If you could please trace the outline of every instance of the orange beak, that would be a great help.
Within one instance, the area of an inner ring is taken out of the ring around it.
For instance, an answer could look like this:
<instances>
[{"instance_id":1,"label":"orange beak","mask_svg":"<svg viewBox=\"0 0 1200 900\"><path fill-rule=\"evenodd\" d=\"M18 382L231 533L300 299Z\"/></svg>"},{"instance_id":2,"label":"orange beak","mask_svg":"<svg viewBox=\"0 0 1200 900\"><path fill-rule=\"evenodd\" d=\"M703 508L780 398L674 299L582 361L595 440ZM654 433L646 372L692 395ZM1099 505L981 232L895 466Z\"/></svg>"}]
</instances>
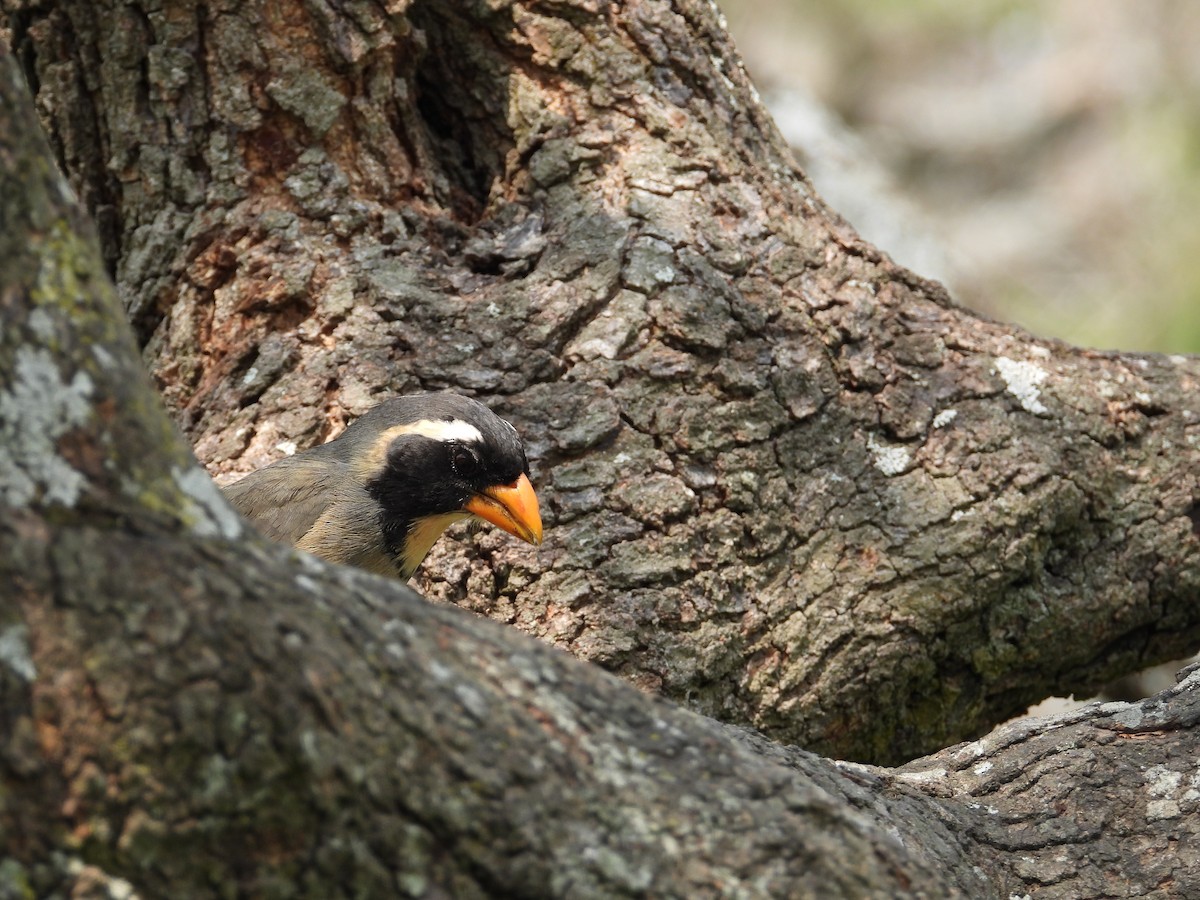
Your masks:
<instances>
[{"instance_id":1,"label":"orange beak","mask_svg":"<svg viewBox=\"0 0 1200 900\"><path fill-rule=\"evenodd\" d=\"M542 540L542 525L538 502L529 479L523 473L513 484L490 487L472 497L465 505L464 509L475 516L491 523L511 534L532 544L540 544Z\"/></svg>"}]
</instances>

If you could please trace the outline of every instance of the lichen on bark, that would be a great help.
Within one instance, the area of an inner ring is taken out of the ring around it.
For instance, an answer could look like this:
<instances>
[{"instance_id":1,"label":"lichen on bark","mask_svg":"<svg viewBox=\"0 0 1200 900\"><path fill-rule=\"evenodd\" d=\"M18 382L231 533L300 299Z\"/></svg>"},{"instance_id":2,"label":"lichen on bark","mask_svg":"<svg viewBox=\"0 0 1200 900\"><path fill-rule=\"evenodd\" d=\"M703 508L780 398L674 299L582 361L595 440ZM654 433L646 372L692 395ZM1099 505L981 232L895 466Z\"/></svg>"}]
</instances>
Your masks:
<instances>
[{"instance_id":1,"label":"lichen on bark","mask_svg":"<svg viewBox=\"0 0 1200 900\"><path fill-rule=\"evenodd\" d=\"M608 666L644 690L837 753L887 761L974 731L1051 684L1080 684L1171 650L1196 634L1194 361L1073 351L976 318L857 238L813 194L757 105L710 4L331 5L107 7L12 2L7 19L63 162L96 215L162 394L213 471L226 475L323 438L390 391L447 386L484 396L527 434L551 538L540 552L484 532L440 549L421 586L543 637L542 643L389 583L267 544L228 517L141 382L113 292L94 274L69 301L32 300L29 275L43 265L99 273L98 252L39 255L48 223L79 218L44 178L52 169L6 72L0 154L35 182L0 194L37 212L0 237L19 264L1 268L0 374L10 379L18 346L92 379L88 418L54 448L87 482L72 510L45 493L0 516L0 875L33 894L257 895L612 896L1077 896L1110 890L1195 892L1193 790L1177 760L1196 758L1195 673L1158 698L1013 726L894 771L831 761L641 694L545 643ZM312 111L265 87L298 65L285 51L299 32L312 82L346 97Z\"/></svg>"},{"instance_id":2,"label":"lichen on bark","mask_svg":"<svg viewBox=\"0 0 1200 900\"><path fill-rule=\"evenodd\" d=\"M1121 671L1182 652L1196 643L1197 547L1189 515L1196 494L1192 361L1082 352L977 318L858 238L813 192L755 98L711 5L650 2L612 9L572 2L553 13L516 3L485 11L418 3L400 10L297 7L294 27L259 5L210 17L146 13L147 57L172 77L121 91L147 94L152 117L193 122L185 131L123 131L125 113L48 76L67 62L30 52L43 106L65 157L88 136L70 131L78 102L92 104L99 128L128 153L181 153L187 166L140 170L117 204L122 261L118 282L146 336L145 355L163 393L211 472L224 478L326 438L387 394L445 387L481 396L522 428L547 511L547 546L538 554L485 534L439 546L418 583L425 594L495 615L697 709L841 756L892 762L979 732L1051 691L1084 690ZM68 5L21 19L17 44L37 49L64 15L98 48L120 27ZM140 236L164 209L189 216L186 228L155 228L158 250L144 256ZM103 80L126 78L129 44L98 58ZM318 37L302 47L303 80L290 47L298 28ZM210 64L199 68L183 55L202 46Z\"/></svg>"}]
</instances>

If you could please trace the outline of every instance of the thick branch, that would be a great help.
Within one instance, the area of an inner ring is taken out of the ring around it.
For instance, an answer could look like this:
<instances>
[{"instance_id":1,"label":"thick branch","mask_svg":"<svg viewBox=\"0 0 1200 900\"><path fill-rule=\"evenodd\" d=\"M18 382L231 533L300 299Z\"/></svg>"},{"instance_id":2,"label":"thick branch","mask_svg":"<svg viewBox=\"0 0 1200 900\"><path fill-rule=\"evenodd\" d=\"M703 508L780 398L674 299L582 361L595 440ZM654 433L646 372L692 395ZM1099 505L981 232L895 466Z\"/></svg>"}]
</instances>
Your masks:
<instances>
[{"instance_id":1,"label":"thick branch","mask_svg":"<svg viewBox=\"0 0 1200 900\"><path fill-rule=\"evenodd\" d=\"M1103 883L1114 847L1101 829L1067 827L1084 798L1065 793L1082 766L1121 811L1122 837L1149 851L1196 819L1194 773L1178 761L1194 759L1200 675L1140 706L1112 705L1049 724L1018 727L895 773L829 762L674 708L513 630L420 599L407 588L266 544L229 516L135 376L135 354L93 243L73 234L74 213L18 94L14 68L0 50L0 180L5 326L0 344L0 723L0 873L16 893L166 896L708 896L1008 896L1020 887L1054 897ZM1171 854L1115 862L1130 885L1189 891L1197 880L1193 846ZM1064 873L1060 833L1079 845L1078 872ZM1108 777L1146 760L1155 764L1138 779Z\"/></svg>"},{"instance_id":2,"label":"thick branch","mask_svg":"<svg viewBox=\"0 0 1200 900\"><path fill-rule=\"evenodd\" d=\"M914 785L931 796L944 797L959 817L965 808L973 813L968 835L980 860L1003 858L1024 889L1039 896L1190 896L1200 884L1200 777L1194 763L1200 753L1200 669L1193 665L1174 688L1139 703L1096 704L1074 713L1040 721L1024 720L1001 727L982 740L955 747L911 764L892 776L894 781Z\"/></svg>"},{"instance_id":3,"label":"thick branch","mask_svg":"<svg viewBox=\"0 0 1200 900\"><path fill-rule=\"evenodd\" d=\"M1023 719L1002 726L981 740L958 745L891 771L842 762L833 778L821 759L741 733L740 738L768 759L792 767L831 793L903 833L917 820L923 832L932 813L944 836L951 836L983 872L1005 871L991 885L1012 892L1008 895L1070 898L1110 896L1190 896L1200 882L1200 855L1195 844L1200 828L1200 780L1193 763L1200 751L1200 667L1181 672L1179 685L1138 703L1094 704L1068 714L1038 720Z\"/></svg>"},{"instance_id":4,"label":"thick branch","mask_svg":"<svg viewBox=\"0 0 1200 900\"><path fill-rule=\"evenodd\" d=\"M511 623L702 711L840 756L893 762L978 733L1051 691L1083 690L1117 674L1194 649L1199 638L1195 361L1079 351L976 318L857 239L812 193L759 106L708 2L610 4L579 0L553 9L517 2L498 10L419 2L394 15L365 3L344 14L332 6L243 4L236 13L170 15L148 7L139 21L146 43L122 41L125 25L73 3L20 5L13 28L73 179L100 188L93 168L74 165L74 110L90 108L108 158L127 160L117 206L120 290L149 338L145 354L166 395L213 473L237 472L324 437L386 393L442 385L484 394L533 438L536 481L549 503L547 547L539 554L483 538L447 547L430 563L424 590ZM86 86L111 83L142 99L131 106ZM52 77L63 66L100 68L95 79ZM80 39L75 49L54 42L68 23ZM176 228L155 225L159 210L176 210Z\"/></svg>"},{"instance_id":5,"label":"thick branch","mask_svg":"<svg viewBox=\"0 0 1200 900\"><path fill-rule=\"evenodd\" d=\"M35 896L124 878L147 896L303 893L325 897L436 893L443 896L718 896L733 890L761 895L807 893L833 885L849 896L905 888L914 880L944 889L956 877L786 770L764 762L705 721L669 707L516 632L459 611L431 607L404 586L316 563L245 532L224 510L203 508L213 487L197 469L174 469L174 492L165 494L153 473L186 453L129 369L136 364L131 340L91 343L95 329L120 327L114 295L97 272L98 249L69 230L73 212L20 96L11 57L0 54L0 104L6 317L0 360L0 426L8 449L0 458L0 585L5 585L0 630L0 842L5 882ZM125 453L140 431L159 437L149 461ZM188 514L175 521L159 513L166 501Z\"/></svg>"}]
</instances>

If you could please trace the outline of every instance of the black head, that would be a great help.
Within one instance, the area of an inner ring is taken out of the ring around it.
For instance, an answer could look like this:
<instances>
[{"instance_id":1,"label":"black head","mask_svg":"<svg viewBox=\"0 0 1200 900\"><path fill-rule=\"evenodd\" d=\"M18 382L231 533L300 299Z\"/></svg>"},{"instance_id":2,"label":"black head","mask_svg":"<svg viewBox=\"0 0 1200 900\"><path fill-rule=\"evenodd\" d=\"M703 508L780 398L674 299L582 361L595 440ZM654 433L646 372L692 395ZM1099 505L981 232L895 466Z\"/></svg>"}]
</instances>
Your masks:
<instances>
[{"instance_id":1,"label":"black head","mask_svg":"<svg viewBox=\"0 0 1200 900\"><path fill-rule=\"evenodd\" d=\"M514 428L476 400L450 393L405 396L385 402L358 419L334 444L346 443L344 458L379 505L385 546L410 574L444 528L454 520L474 514L527 541L541 542L541 524L535 496L529 482L529 469L522 441Z\"/></svg>"}]
</instances>

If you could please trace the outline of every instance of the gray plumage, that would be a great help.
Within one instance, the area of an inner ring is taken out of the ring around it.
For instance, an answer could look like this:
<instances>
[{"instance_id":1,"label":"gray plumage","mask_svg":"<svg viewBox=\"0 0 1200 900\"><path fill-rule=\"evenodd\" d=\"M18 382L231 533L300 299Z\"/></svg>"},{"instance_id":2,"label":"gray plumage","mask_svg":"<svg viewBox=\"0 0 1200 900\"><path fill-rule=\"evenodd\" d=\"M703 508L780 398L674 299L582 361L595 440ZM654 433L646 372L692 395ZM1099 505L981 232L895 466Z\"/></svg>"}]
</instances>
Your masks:
<instances>
[{"instance_id":1,"label":"gray plumage","mask_svg":"<svg viewBox=\"0 0 1200 900\"><path fill-rule=\"evenodd\" d=\"M380 574L409 577L447 525L470 514L461 506L473 490L458 479L446 461L448 447L463 445L462 434L494 477L483 484L507 484L527 469L523 446L514 428L477 401L450 393L405 396L386 401L363 415L334 440L276 462L222 489L227 500L269 539L294 546L335 563L350 565ZM425 486L442 484L465 491L456 503L426 496ZM381 485L396 482L398 460L404 460L402 475L417 483L411 492ZM457 423L446 436L437 432L443 423ZM406 452L392 455L402 441Z\"/></svg>"}]
</instances>

